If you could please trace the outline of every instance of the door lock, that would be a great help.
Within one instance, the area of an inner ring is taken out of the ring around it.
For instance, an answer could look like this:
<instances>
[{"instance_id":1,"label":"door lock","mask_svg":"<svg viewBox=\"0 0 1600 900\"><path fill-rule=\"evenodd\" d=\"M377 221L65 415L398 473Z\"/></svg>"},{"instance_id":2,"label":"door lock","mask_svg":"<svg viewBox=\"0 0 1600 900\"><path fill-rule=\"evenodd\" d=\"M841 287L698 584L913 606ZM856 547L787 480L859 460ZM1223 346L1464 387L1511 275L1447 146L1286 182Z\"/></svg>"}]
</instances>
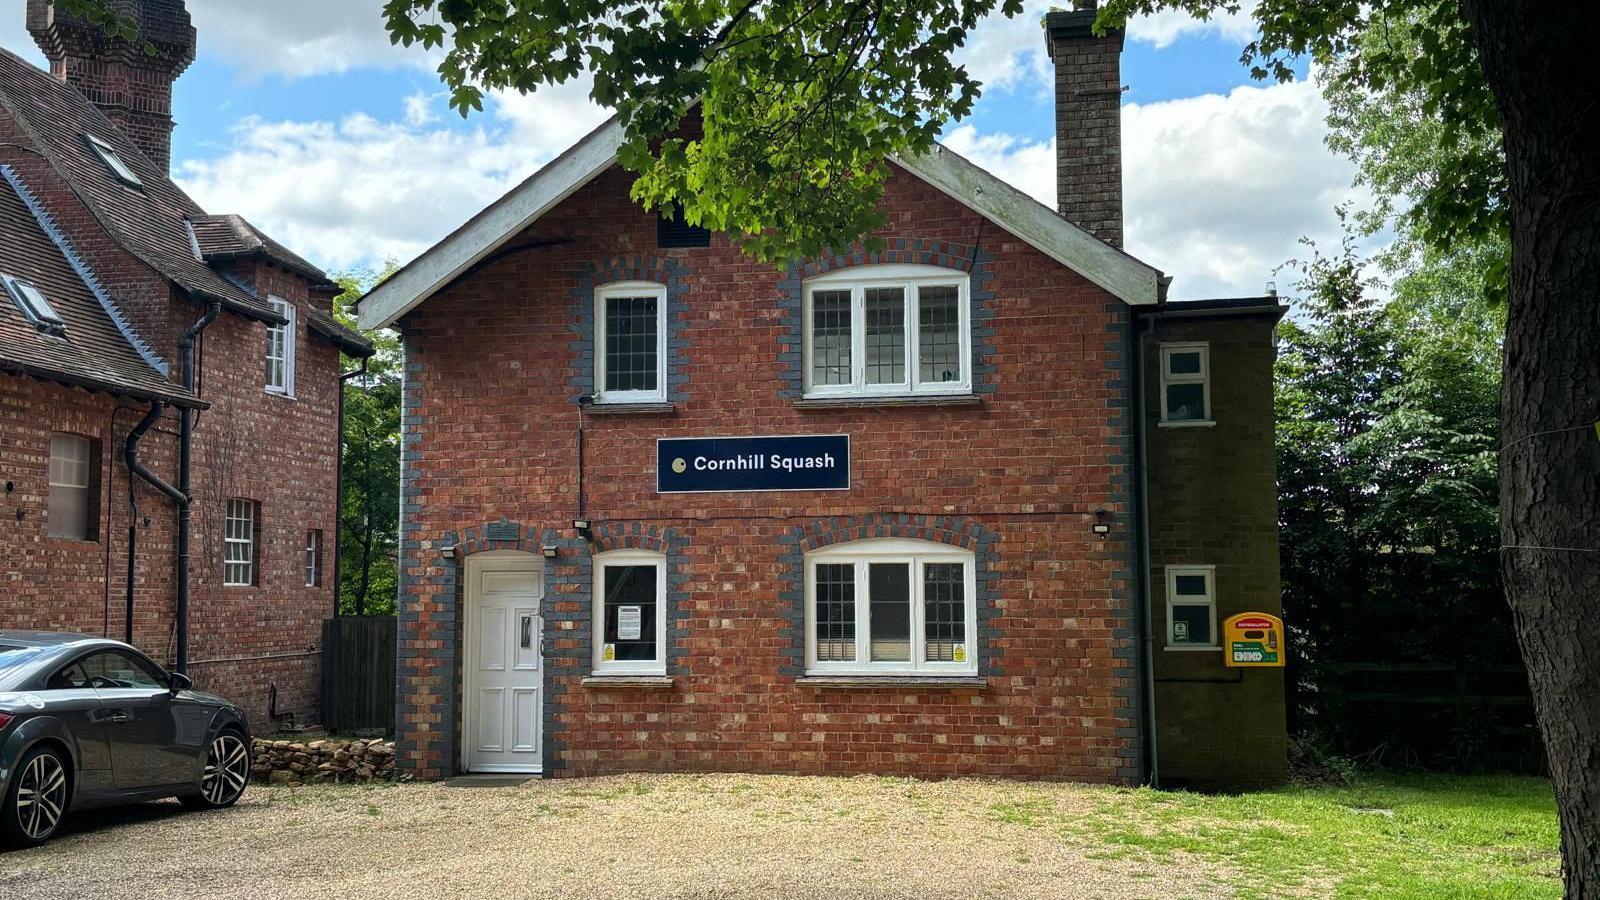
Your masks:
<instances>
[{"instance_id":1,"label":"door lock","mask_svg":"<svg viewBox=\"0 0 1600 900\"><path fill-rule=\"evenodd\" d=\"M533 616L529 615L520 616L520 647L523 649L531 649L532 645L532 628Z\"/></svg>"}]
</instances>

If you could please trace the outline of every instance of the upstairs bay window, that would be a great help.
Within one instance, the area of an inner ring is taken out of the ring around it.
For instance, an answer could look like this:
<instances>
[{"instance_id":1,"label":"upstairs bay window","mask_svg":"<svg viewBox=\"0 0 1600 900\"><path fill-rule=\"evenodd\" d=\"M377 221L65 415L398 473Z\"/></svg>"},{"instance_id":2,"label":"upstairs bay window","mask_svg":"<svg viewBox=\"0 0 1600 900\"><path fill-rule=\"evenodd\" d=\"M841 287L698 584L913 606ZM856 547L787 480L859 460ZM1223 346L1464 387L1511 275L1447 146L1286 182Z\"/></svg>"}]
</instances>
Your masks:
<instances>
[{"instance_id":1,"label":"upstairs bay window","mask_svg":"<svg viewBox=\"0 0 1600 900\"><path fill-rule=\"evenodd\" d=\"M804 294L805 396L809 398L967 393L971 391L969 277L965 272L920 265L888 265L850 268L808 280Z\"/></svg>"},{"instance_id":2,"label":"upstairs bay window","mask_svg":"<svg viewBox=\"0 0 1600 900\"><path fill-rule=\"evenodd\" d=\"M808 675L974 675L977 671L975 574L973 553L945 545L914 540L872 539L833 546L807 555L805 581Z\"/></svg>"}]
</instances>

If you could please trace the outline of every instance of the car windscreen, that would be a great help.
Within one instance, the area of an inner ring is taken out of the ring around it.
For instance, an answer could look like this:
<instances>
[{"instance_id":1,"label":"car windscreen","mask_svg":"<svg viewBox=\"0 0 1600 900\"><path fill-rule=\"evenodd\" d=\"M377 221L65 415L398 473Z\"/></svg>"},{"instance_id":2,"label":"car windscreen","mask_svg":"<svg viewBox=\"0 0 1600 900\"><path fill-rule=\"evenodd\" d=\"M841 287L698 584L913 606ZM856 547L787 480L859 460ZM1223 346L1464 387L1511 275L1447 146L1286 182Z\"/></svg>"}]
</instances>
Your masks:
<instances>
[{"instance_id":1,"label":"car windscreen","mask_svg":"<svg viewBox=\"0 0 1600 900\"><path fill-rule=\"evenodd\" d=\"M22 646L0 643L0 690L11 688L14 682L19 682L31 673L33 663L53 653L54 647Z\"/></svg>"}]
</instances>

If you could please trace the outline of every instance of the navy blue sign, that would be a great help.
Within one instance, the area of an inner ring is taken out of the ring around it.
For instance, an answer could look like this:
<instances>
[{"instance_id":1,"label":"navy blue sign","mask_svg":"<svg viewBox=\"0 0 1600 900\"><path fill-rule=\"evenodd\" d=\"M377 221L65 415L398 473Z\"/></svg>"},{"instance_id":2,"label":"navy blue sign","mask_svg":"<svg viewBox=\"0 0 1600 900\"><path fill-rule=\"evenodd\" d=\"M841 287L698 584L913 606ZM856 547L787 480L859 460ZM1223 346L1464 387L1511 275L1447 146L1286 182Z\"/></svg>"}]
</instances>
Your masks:
<instances>
[{"instance_id":1,"label":"navy blue sign","mask_svg":"<svg viewBox=\"0 0 1600 900\"><path fill-rule=\"evenodd\" d=\"M848 435L819 436L680 438L658 440L658 492L700 492L842 490L850 488Z\"/></svg>"}]
</instances>

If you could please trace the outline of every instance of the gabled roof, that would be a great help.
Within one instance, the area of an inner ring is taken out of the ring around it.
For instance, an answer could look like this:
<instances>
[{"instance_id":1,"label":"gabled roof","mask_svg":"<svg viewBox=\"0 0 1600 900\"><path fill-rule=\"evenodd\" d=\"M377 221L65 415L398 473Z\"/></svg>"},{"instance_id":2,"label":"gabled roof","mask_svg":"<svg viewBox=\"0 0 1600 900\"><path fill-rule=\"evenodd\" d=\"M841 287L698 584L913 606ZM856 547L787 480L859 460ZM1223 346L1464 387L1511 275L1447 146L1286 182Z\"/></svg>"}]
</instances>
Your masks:
<instances>
[{"instance_id":1,"label":"gabled roof","mask_svg":"<svg viewBox=\"0 0 1600 900\"><path fill-rule=\"evenodd\" d=\"M387 327L517 235L615 163L624 132L619 119L613 117L368 293L359 304L360 325L365 329ZM1157 304L1161 272L1086 232L1002 180L939 144L930 154L894 160L901 167L1127 303L1136 305Z\"/></svg>"},{"instance_id":2,"label":"gabled roof","mask_svg":"<svg viewBox=\"0 0 1600 900\"><path fill-rule=\"evenodd\" d=\"M331 285L327 275L320 269L258 230L240 215L233 214L195 216L189 221L195 236L195 247L205 262L224 262L244 258L266 258L300 275L315 284Z\"/></svg>"},{"instance_id":3,"label":"gabled roof","mask_svg":"<svg viewBox=\"0 0 1600 900\"><path fill-rule=\"evenodd\" d=\"M133 333L119 311L11 168L0 164L0 272L36 285L66 325L59 335L45 333L28 320L11 298L0 289L0 370L145 400L163 400L182 406L205 406L204 402L168 380L157 367L164 365Z\"/></svg>"},{"instance_id":4,"label":"gabled roof","mask_svg":"<svg viewBox=\"0 0 1600 900\"><path fill-rule=\"evenodd\" d=\"M168 173L151 161L99 109L72 86L54 78L6 50L0 48L0 105L78 196L114 241L184 291L198 297L217 301L230 311L269 323L281 323L284 319L271 307L240 290L195 255L186 220L206 216L205 212L169 179ZM115 175L92 148L89 136L109 146L142 183L134 188Z\"/></svg>"}]
</instances>

